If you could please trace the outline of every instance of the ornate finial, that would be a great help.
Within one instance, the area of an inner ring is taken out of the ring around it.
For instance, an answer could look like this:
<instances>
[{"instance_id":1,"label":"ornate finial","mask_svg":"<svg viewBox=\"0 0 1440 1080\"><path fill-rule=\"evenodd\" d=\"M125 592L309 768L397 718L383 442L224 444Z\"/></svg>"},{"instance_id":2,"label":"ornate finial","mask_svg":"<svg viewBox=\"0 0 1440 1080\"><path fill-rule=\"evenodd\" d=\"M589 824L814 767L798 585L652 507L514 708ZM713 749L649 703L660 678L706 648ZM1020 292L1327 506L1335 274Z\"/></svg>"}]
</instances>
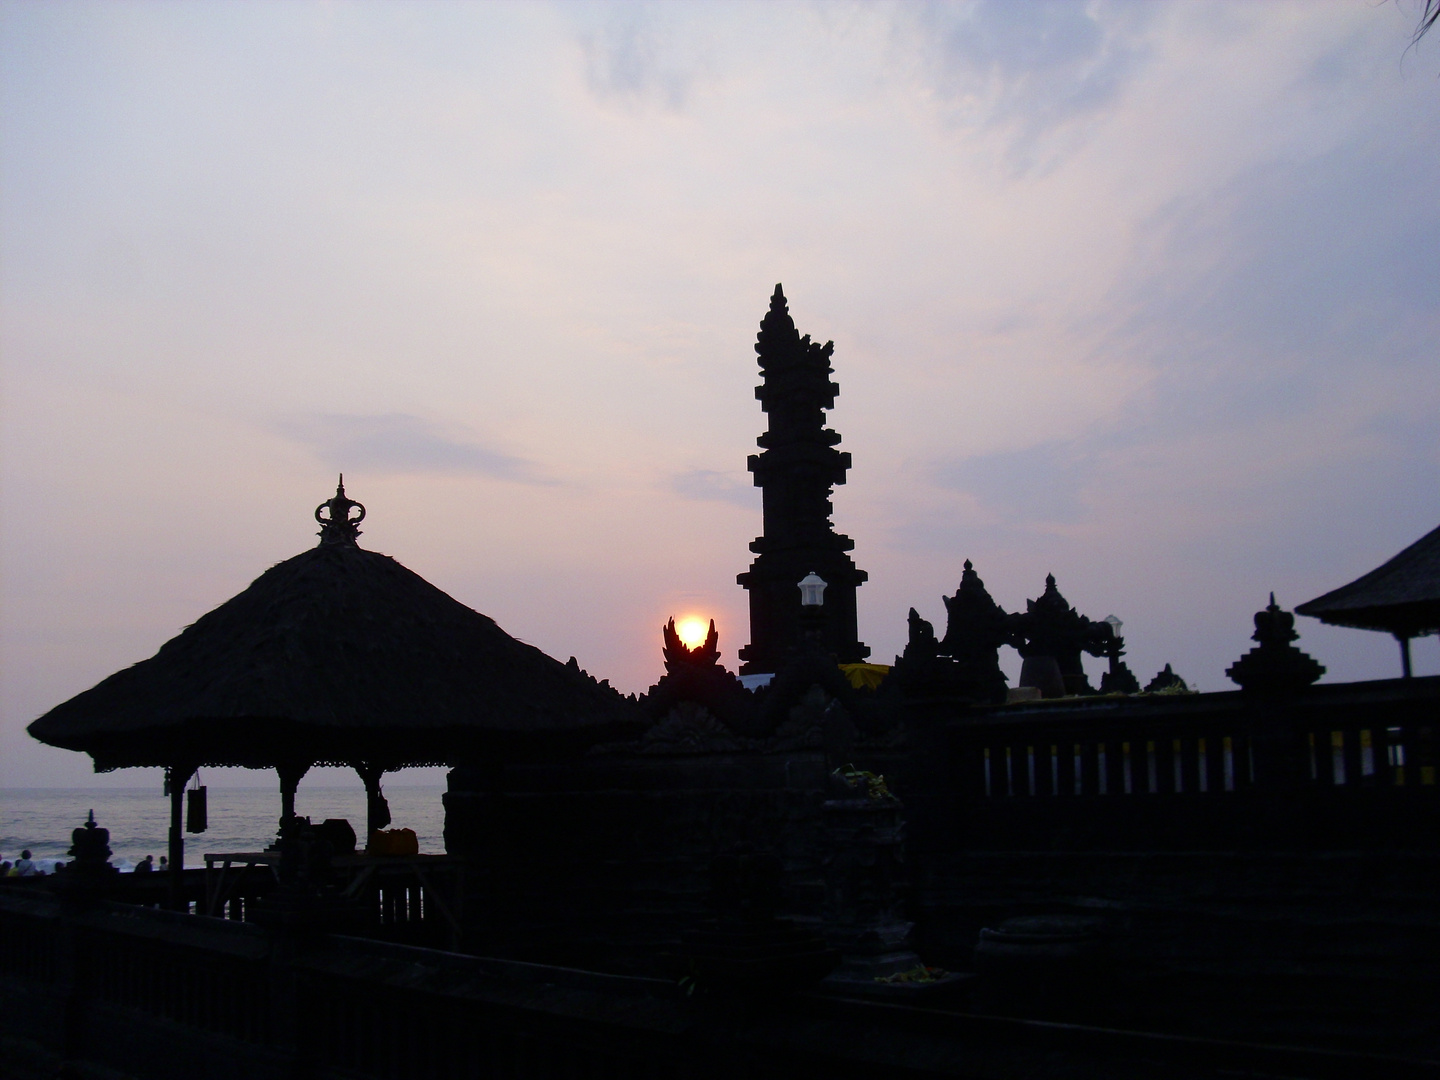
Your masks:
<instances>
[{"instance_id":1,"label":"ornate finial","mask_svg":"<svg viewBox=\"0 0 1440 1080\"><path fill-rule=\"evenodd\" d=\"M676 628L673 616L662 629L663 655L667 673L673 674L687 668L717 667L719 657L718 636L714 620L710 620L708 633L704 642L692 648L683 643Z\"/></svg>"},{"instance_id":2,"label":"ornate finial","mask_svg":"<svg viewBox=\"0 0 1440 1080\"><path fill-rule=\"evenodd\" d=\"M1053 573L1048 573L1046 579L1046 584L1047 590L1053 590L1056 585L1056 580Z\"/></svg>"},{"instance_id":3,"label":"ornate finial","mask_svg":"<svg viewBox=\"0 0 1440 1080\"><path fill-rule=\"evenodd\" d=\"M973 565L970 559L966 559L963 564L963 571L969 571L973 570Z\"/></svg>"},{"instance_id":4,"label":"ornate finial","mask_svg":"<svg viewBox=\"0 0 1440 1080\"><path fill-rule=\"evenodd\" d=\"M343 485L343 474L340 474L336 495L316 508L315 518L322 526L319 535L322 544L346 544L355 545L360 532L357 526L366 516L365 506L346 497ZM322 516L322 510L328 509L328 516ZM358 515L350 515L353 509L358 509Z\"/></svg>"}]
</instances>

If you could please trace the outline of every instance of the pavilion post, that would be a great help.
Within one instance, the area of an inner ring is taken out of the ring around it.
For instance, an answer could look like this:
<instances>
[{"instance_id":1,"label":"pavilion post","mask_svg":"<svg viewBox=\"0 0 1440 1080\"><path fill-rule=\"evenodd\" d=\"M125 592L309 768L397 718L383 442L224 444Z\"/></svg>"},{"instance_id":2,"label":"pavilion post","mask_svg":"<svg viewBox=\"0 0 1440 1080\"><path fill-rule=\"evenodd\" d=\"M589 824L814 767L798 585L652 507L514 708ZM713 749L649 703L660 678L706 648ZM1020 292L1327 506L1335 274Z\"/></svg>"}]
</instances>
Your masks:
<instances>
[{"instance_id":1,"label":"pavilion post","mask_svg":"<svg viewBox=\"0 0 1440 1080\"><path fill-rule=\"evenodd\" d=\"M281 823L287 822L295 816L295 798L299 783L310 767L309 761L302 763L289 763L276 766L279 775L282 803Z\"/></svg>"},{"instance_id":2,"label":"pavilion post","mask_svg":"<svg viewBox=\"0 0 1440 1080\"><path fill-rule=\"evenodd\" d=\"M365 762L358 762L353 765L364 784L367 797L367 818L365 843L368 848L371 835L383 829L391 823L390 811L381 790L380 781L385 770L383 766Z\"/></svg>"},{"instance_id":3,"label":"pavilion post","mask_svg":"<svg viewBox=\"0 0 1440 1080\"><path fill-rule=\"evenodd\" d=\"M1407 635L1395 634L1400 645L1402 662L1402 668L1403 678L1408 679L1412 678L1412 667L1410 645L1411 638Z\"/></svg>"},{"instance_id":4,"label":"pavilion post","mask_svg":"<svg viewBox=\"0 0 1440 1080\"><path fill-rule=\"evenodd\" d=\"M170 827L168 841L169 879L169 905L172 910L180 910L187 905L183 897L184 844L182 827L184 790L186 784L195 771L195 766L170 766L165 771L166 791L171 801Z\"/></svg>"}]
</instances>

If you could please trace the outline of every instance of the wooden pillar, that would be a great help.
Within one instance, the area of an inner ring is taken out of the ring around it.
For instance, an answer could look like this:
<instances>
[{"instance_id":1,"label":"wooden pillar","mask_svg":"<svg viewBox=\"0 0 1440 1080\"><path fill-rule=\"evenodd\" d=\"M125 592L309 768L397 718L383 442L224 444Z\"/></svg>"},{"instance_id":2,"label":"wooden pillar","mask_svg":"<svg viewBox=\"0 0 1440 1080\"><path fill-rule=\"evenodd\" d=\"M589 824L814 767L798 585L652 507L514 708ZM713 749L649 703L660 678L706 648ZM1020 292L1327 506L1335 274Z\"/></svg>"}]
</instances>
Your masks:
<instances>
[{"instance_id":1,"label":"wooden pillar","mask_svg":"<svg viewBox=\"0 0 1440 1080\"><path fill-rule=\"evenodd\" d=\"M369 846L369 837L374 833L384 829L391 821L389 809L381 791L380 780L386 770L383 766L365 762L357 762L353 766L364 784L367 797L367 812L366 833L364 839L365 846Z\"/></svg>"},{"instance_id":2,"label":"wooden pillar","mask_svg":"<svg viewBox=\"0 0 1440 1080\"><path fill-rule=\"evenodd\" d=\"M282 804L281 822L286 822L295 816L295 798L299 782L310 767L310 762L291 762L277 765L277 772L279 776Z\"/></svg>"},{"instance_id":3,"label":"wooden pillar","mask_svg":"<svg viewBox=\"0 0 1440 1080\"><path fill-rule=\"evenodd\" d=\"M1396 637L1399 642L1401 651L1403 678L1408 679L1412 677L1412 667L1410 647L1410 636L1397 634Z\"/></svg>"},{"instance_id":4,"label":"wooden pillar","mask_svg":"<svg viewBox=\"0 0 1440 1080\"><path fill-rule=\"evenodd\" d=\"M171 800L171 810L168 843L169 879L169 906L174 910L180 910L185 904L183 897L183 864L184 860L183 819L183 803L185 786L196 767L192 765L169 766L165 771L165 789Z\"/></svg>"}]
</instances>

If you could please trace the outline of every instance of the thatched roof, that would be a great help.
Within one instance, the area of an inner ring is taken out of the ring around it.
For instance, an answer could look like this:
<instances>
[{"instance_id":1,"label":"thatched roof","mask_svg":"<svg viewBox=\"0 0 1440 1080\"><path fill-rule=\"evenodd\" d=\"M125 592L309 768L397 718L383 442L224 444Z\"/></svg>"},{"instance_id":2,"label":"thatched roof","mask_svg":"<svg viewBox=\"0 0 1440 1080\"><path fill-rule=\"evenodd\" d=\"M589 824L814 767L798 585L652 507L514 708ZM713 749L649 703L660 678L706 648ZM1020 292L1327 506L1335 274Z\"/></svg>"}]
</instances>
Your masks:
<instances>
[{"instance_id":1,"label":"thatched roof","mask_svg":"<svg viewBox=\"0 0 1440 1080\"><path fill-rule=\"evenodd\" d=\"M1414 637L1440 631L1440 528L1437 528L1377 568L1350 583L1296 607L1297 613L1313 617L1330 624L1385 631L1403 637Z\"/></svg>"},{"instance_id":2,"label":"thatched roof","mask_svg":"<svg viewBox=\"0 0 1440 1080\"><path fill-rule=\"evenodd\" d=\"M154 657L127 668L48 712L29 726L30 734L48 744L92 753L97 769L181 763L267 767L294 760L341 763L365 759L388 766L453 763L495 746L595 740L628 728L634 708L615 691L504 632L493 620L463 605L390 557L357 547L352 520L318 546L272 567L243 591L165 643Z\"/></svg>"}]
</instances>

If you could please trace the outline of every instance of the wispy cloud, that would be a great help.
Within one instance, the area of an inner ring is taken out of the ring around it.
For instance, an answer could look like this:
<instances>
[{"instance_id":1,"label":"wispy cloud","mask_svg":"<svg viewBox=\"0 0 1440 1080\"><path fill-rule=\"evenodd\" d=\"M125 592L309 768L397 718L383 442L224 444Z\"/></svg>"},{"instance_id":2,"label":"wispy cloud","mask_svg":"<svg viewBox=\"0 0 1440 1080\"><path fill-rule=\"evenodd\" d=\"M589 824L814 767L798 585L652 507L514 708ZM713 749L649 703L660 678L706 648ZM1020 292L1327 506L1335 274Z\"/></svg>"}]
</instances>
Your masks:
<instances>
[{"instance_id":1,"label":"wispy cloud","mask_svg":"<svg viewBox=\"0 0 1440 1080\"><path fill-rule=\"evenodd\" d=\"M652 101L677 112L687 104L697 74L704 66L703 60L691 54L674 27L664 19L664 7L619 4L606 6L604 21L579 36L585 58L587 84L596 97L608 102L635 105Z\"/></svg>"},{"instance_id":2,"label":"wispy cloud","mask_svg":"<svg viewBox=\"0 0 1440 1080\"><path fill-rule=\"evenodd\" d=\"M533 463L475 442L451 437L426 418L404 413L380 414L309 414L286 418L273 424L275 429L287 437L310 446L335 469L367 470L376 474L419 473L474 474L530 484L552 484Z\"/></svg>"},{"instance_id":3,"label":"wispy cloud","mask_svg":"<svg viewBox=\"0 0 1440 1080\"><path fill-rule=\"evenodd\" d=\"M1027 164L1040 138L1074 120L1112 107L1147 57L1142 33L1150 17L1150 5L1105 3L1081 4L1063 0L1018 4L1004 0L979 0L973 4L929 3L913 8L901 7L896 30L921 59L921 73L952 121L967 127L1009 129L1013 134L1012 154L1016 165Z\"/></svg>"}]
</instances>

